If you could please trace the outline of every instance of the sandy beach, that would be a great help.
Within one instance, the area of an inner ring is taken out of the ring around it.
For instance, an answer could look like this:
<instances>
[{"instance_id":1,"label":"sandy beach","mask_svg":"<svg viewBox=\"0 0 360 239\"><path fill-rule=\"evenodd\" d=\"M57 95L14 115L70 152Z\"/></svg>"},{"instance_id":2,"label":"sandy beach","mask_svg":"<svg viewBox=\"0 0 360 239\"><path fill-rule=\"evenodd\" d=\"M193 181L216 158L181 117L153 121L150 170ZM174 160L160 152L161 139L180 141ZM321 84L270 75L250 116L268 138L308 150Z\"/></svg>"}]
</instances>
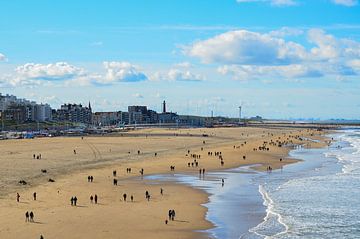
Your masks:
<instances>
[{"instance_id":1,"label":"sandy beach","mask_svg":"<svg viewBox=\"0 0 360 239\"><path fill-rule=\"evenodd\" d=\"M39 238L41 234L46 238L207 238L206 234L198 231L212 228L212 224L205 220L206 208L201 205L209 199L205 192L177 183L156 182L143 179L139 171L144 170L143 176L170 172L170 166L175 166L174 172L199 175L199 169L205 169L205 175L209 171L233 168L243 165L257 164L256 170L276 169L298 161L287 156L293 145L301 144L307 147L322 147L326 145L323 136L324 132L311 129L277 128L211 128L207 129L148 129L97 137L63 137L0 141L0 190L0 238ZM174 209L176 213L175 220L165 224L169 209ZM34 223L25 222L25 211L34 211ZM73 195L78 198L77 206L70 206L70 199ZM90 195L98 195L98 203L90 203ZM15 200L17 191L20 195L19 203ZM146 190L150 195L150 201L145 198ZM88 176L93 176L93 182L88 182ZM26 181L26 185L19 184L20 179ZM221 152L222 161L215 153ZM41 159L33 159L35 153L35 157L41 154ZM37 200L33 200L34 191L37 195ZM117 185L113 185L114 178L118 180ZM131 168L131 173L127 173L126 168ZM126 203L123 197L124 193L127 197ZM115 169L117 176L112 176ZM133 202L129 199L133 194ZM199 163L197 167L194 160ZM163 195L159 192L163 189Z\"/></svg>"}]
</instances>

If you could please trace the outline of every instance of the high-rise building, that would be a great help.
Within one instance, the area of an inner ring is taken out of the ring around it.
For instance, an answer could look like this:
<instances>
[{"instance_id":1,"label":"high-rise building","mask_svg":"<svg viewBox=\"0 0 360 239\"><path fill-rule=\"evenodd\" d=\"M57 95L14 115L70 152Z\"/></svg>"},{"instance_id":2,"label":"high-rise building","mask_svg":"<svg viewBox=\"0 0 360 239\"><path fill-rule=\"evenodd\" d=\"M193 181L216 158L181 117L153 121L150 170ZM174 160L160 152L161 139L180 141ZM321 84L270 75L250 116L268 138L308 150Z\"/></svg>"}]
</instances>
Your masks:
<instances>
[{"instance_id":1,"label":"high-rise building","mask_svg":"<svg viewBox=\"0 0 360 239\"><path fill-rule=\"evenodd\" d=\"M59 121L65 121L81 123L87 124L91 124L92 120L91 121L92 117L91 106L89 105L91 107L84 107L80 104L63 104L60 109L59 109L55 112L54 113L54 120Z\"/></svg>"}]
</instances>

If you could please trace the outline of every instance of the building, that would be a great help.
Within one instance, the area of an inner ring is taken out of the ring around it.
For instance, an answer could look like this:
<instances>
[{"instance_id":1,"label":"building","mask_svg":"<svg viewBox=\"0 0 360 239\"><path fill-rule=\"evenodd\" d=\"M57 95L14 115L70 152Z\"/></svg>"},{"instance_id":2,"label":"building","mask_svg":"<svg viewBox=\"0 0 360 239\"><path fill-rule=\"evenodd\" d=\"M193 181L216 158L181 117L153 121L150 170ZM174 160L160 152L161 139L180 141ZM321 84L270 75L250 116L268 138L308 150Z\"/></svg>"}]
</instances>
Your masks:
<instances>
[{"instance_id":1,"label":"building","mask_svg":"<svg viewBox=\"0 0 360 239\"><path fill-rule=\"evenodd\" d=\"M21 105L13 104L9 106L7 106L7 108L3 111L2 112L2 120L9 121L17 124L24 123L26 120L26 110L25 106Z\"/></svg>"},{"instance_id":2,"label":"building","mask_svg":"<svg viewBox=\"0 0 360 239\"><path fill-rule=\"evenodd\" d=\"M112 126L117 125L122 122L122 112L120 111L116 111L118 112L96 112L92 114L92 124L96 126Z\"/></svg>"},{"instance_id":3,"label":"building","mask_svg":"<svg viewBox=\"0 0 360 239\"><path fill-rule=\"evenodd\" d=\"M205 117L200 116L186 115L179 115L178 121L180 125L183 125L197 127L204 127L206 123L207 118Z\"/></svg>"},{"instance_id":4,"label":"building","mask_svg":"<svg viewBox=\"0 0 360 239\"><path fill-rule=\"evenodd\" d=\"M175 113L171 112L167 112L166 105L166 103L164 99L162 106L162 113L158 114L158 122L161 123L178 123L179 121L179 116Z\"/></svg>"},{"instance_id":5,"label":"building","mask_svg":"<svg viewBox=\"0 0 360 239\"><path fill-rule=\"evenodd\" d=\"M2 115L3 119L17 123L34 122L41 122L50 121L52 118L52 114L50 105L46 104L38 104L35 102L24 99L20 99L15 96L11 95L0 95L0 110L3 114Z\"/></svg>"},{"instance_id":6,"label":"building","mask_svg":"<svg viewBox=\"0 0 360 239\"><path fill-rule=\"evenodd\" d=\"M129 120L129 124L142 124L147 123L147 117L148 111L146 106L128 106Z\"/></svg>"},{"instance_id":7,"label":"building","mask_svg":"<svg viewBox=\"0 0 360 239\"><path fill-rule=\"evenodd\" d=\"M42 104L37 104L33 107L34 109L34 111L32 115L31 115L33 120L37 122L43 122L52 120L52 112L51 108L48 104L44 104L40 103Z\"/></svg>"},{"instance_id":8,"label":"building","mask_svg":"<svg viewBox=\"0 0 360 239\"><path fill-rule=\"evenodd\" d=\"M127 112L121 112L120 117L120 122L118 123L125 125L125 124L129 124L129 113Z\"/></svg>"},{"instance_id":9,"label":"building","mask_svg":"<svg viewBox=\"0 0 360 239\"><path fill-rule=\"evenodd\" d=\"M92 123L92 111L90 103L89 102L89 106L85 107L80 104L65 104L61 105L61 108L55 111L53 111L54 116L53 119L57 121L63 121L79 123L90 124Z\"/></svg>"}]
</instances>

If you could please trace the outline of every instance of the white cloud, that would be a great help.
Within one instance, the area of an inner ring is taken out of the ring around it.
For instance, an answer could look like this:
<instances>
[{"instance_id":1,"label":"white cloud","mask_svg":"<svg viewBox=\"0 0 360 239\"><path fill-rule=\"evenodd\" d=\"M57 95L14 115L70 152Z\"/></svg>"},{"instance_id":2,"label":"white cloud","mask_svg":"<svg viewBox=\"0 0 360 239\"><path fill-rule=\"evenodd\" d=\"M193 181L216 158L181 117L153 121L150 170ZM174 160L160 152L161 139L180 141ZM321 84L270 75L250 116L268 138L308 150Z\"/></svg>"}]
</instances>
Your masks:
<instances>
[{"instance_id":1,"label":"white cloud","mask_svg":"<svg viewBox=\"0 0 360 239\"><path fill-rule=\"evenodd\" d=\"M227 64L263 65L277 65L294 63L302 60L306 55L305 48L299 44L289 41L287 42L280 38L273 37L268 34L262 34L245 30L238 30L224 33L203 41L198 41L189 47L185 47L184 50L185 54L198 58L200 58L203 63L215 63L219 62Z\"/></svg>"},{"instance_id":2,"label":"white cloud","mask_svg":"<svg viewBox=\"0 0 360 239\"><path fill-rule=\"evenodd\" d=\"M76 67L65 62L58 62L53 64L43 64L27 63L21 66L18 66L15 70L18 76L22 78L28 79L49 80L49 81L54 80L61 80L73 78L84 74L84 70L80 68Z\"/></svg>"},{"instance_id":3,"label":"white cloud","mask_svg":"<svg viewBox=\"0 0 360 239\"><path fill-rule=\"evenodd\" d=\"M298 64L292 64L294 65L278 66L264 66L242 65L226 65L218 68L218 72L224 75L231 75L235 80L245 81L253 79L259 80L267 77L270 78L279 78L279 77L287 79L295 78L316 77L320 77L324 75L319 71L315 68Z\"/></svg>"},{"instance_id":4,"label":"white cloud","mask_svg":"<svg viewBox=\"0 0 360 239\"><path fill-rule=\"evenodd\" d=\"M360 58L360 43L352 40L346 39L339 39L329 34L326 34L324 30L318 29L311 29L308 33L308 38L309 42L315 44L316 47L311 48L311 55L312 59L333 61L337 61L346 58L346 59L353 58Z\"/></svg>"},{"instance_id":5,"label":"white cloud","mask_svg":"<svg viewBox=\"0 0 360 239\"><path fill-rule=\"evenodd\" d=\"M353 69L360 74L360 59L353 59L355 60L351 60L347 62L347 66L351 67Z\"/></svg>"},{"instance_id":6,"label":"white cloud","mask_svg":"<svg viewBox=\"0 0 360 239\"><path fill-rule=\"evenodd\" d=\"M358 1L356 0L332 0L332 2L338 5L342 5L345 6L350 7L354 6L358 4Z\"/></svg>"},{"instance_id":7,"label":"white cloud","mask_svg":"<svg viewBox=\"0 0 360 239\"><path fill-rule=\"evenodd\" d=\"M139 69L139 67L128 62L104 62L103 64L106 70L106 73L104 79L100 82L106 84L117 82L135 82L147 80L147 76L142 72Z\"/></svg>"},{"instance_id":8,"label":"white cloud","mask_svg":"<svg viewBox=\"0 0 360 239\"><path fill-rule=\"evenodd\" d=\"M297 2L293 0L237 0L238 3L247 3L260 2L269 3L274 6L292 6L297 5Z\"/></svg>"},{"instance_id":9,"label":"white cloud","mask_svg":"<svg viewBox=\"0 0 360 239\"><path fill-rule=\"evenodd\" d=\"M190 56L198 58L205 64L219 64L218 72L224 75L230 75L235 79L242 80L257 79L266 77L271 79L274 78L286 79L303 78L311 78L320 77L326 75L334 75L349 76L360 74L356 59L360 59L360 43L356 41L347 39L340 39L333 36L320 29L310 29L307 33L307 40L309 44L304 45L282 39L287 35L293 35L302 34L302 31L296 31L296 29L283 28L278 31L273 31L268 34L264 34L242 30L235 31L231 31L218 35L206 40L196 42L190 46L184 47L184 53Z\"/></svg>"},{"instance_id":10,"label":"white cloud","mask_svg":"<svg viewBox=\"0 0 360 239\"><path fill-rule=\"evenodd\" d=\"M175 81L199 81L203 80L203 77L199 74L195 74L191 72L188 70L182 71L184 70L174 69L170 69L169 73L168 71L168 76L170 80Z\"/></svg>"},{"instance_id":11,"label":"white cloud","mask_svg":"<svg viewBox=\"0 0 360 239\"><path fill-rule=\"evenodd\" d=\"M331 59L335 58L339 56L339 49L340 51L336 38L331 35L327 35L323 30L319 29L310 29L308 33L308 38L309 42L314 44L318 47L311 48L311 52L313 56L319 59Z\"/></svg>"},{"instance_id":12,"label":"white cloud","mask_svg":"<svg viewBox=\"0 0 360 239\"><path fill-rule=\"evenodd\" d=\"M77 67L65 62L56 62L58 63L44 64L26 63L26 64L16 67L15 74L6 78L8 83L15 86L18 85L32 85L45 84L51 82L64 83L65 86L69 86L78 85L83 86L97 84L113 84L119 82L132 82L145 80L147 79L146 75L138 70L138 67L127 62L104 62L103 64L106 71L105 74L97 73L91 73L82 68Z\"/></svg>"},{"instance_id":13,"label":"white cloud","mask_svg":"<svg viewBox=\"0 0 360 239\"><path fill-rule=\"evenodd\" d=\"M7 58L6 57L4 54L0 53L0 61L6 61Z\"/></svg>"},{"instance_id":14,"label":"white cloud","mask_svg":"<svg viewBox=\"0 0 360 239\"><path fill-rule=\"evenodd\" d=\"M169 71L165 72L156 72L151 75L150 79L154 81L159 81L163 80L168 81L201 81L205 79L205 77L203 75L194 73L187 69L171 68Z\"/></svg>"}]
</instances>

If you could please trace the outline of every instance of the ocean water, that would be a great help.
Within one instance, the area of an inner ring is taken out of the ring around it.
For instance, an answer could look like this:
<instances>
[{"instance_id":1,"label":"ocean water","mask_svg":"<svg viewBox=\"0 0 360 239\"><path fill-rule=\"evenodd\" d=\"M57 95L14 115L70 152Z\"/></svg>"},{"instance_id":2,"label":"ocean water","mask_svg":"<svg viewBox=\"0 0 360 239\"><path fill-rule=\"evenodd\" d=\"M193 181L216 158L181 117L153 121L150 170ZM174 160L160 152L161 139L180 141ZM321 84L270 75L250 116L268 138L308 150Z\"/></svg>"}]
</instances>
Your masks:
<instances>
[{"instance_id":1,"label":"ocean water","mask_svg":"<svg viewBox=\"0 0 360 239\"><path fill-rule=\"evenodd\" d=\"M263 219L266 214L266 208L263 204L263 200L258 191L258 185L252 180L258 173L250 169L249 166L239 168L221 171L222 172L209 172L204 176L195 175L175 174L152 175L144 178L148 180L154 180L155 184L159 180L168 181L172 181L185 184L203 190L209 194L209 202L204 205L209 209L205 218L216 226L212 229L205 231L209 236L209 238L239 238L239 236L247 232L250 228L254 227ZM221 179L225 179L223 185ZM182 213L177 211L177 215Z\"/></svg>"},{"instance_id":2,"label":"ocean water","mask_svg":"<svg viewBox=\"0 0 360 239\"><path fill-rule=\"evenodd\" d=\"M298 149L291 152L292 157L303 159L303 162L288 166L282 172L276 171L267 175L262 175L253 179L259 186L259 191L263 198L267 213L263 221L258 225L250 229L248 233L243 234L240 238L360 238L360 129L338 131L340 132L332 137L337 141L329 147L324 149Z\"/></svg>"},{"instance_id":3,"label":"ocean water","mask_svg":"<svg viewBox=\"0 0 360 239\"><path fill-rule=\"evenodd\" d=\"M156 180L170 180L186 184L206 191L209 195L209 202L204 204L208 209L206 218L216 226L208 231L209 238L226 239L291 238L360 238L360 129L353 129L349 130L342 130L331 136L336 140L330 146L322 149L307 149L300 147L291 151L290 156L304 161L294 164L288 165L281 170L275 170L271 173L256 172L247 166L220 172L208 172L206 176L174 174L148 176L147 179ZM221 179L225 179L225 184L221 185Z\"/></svg>"}]
</instances>

